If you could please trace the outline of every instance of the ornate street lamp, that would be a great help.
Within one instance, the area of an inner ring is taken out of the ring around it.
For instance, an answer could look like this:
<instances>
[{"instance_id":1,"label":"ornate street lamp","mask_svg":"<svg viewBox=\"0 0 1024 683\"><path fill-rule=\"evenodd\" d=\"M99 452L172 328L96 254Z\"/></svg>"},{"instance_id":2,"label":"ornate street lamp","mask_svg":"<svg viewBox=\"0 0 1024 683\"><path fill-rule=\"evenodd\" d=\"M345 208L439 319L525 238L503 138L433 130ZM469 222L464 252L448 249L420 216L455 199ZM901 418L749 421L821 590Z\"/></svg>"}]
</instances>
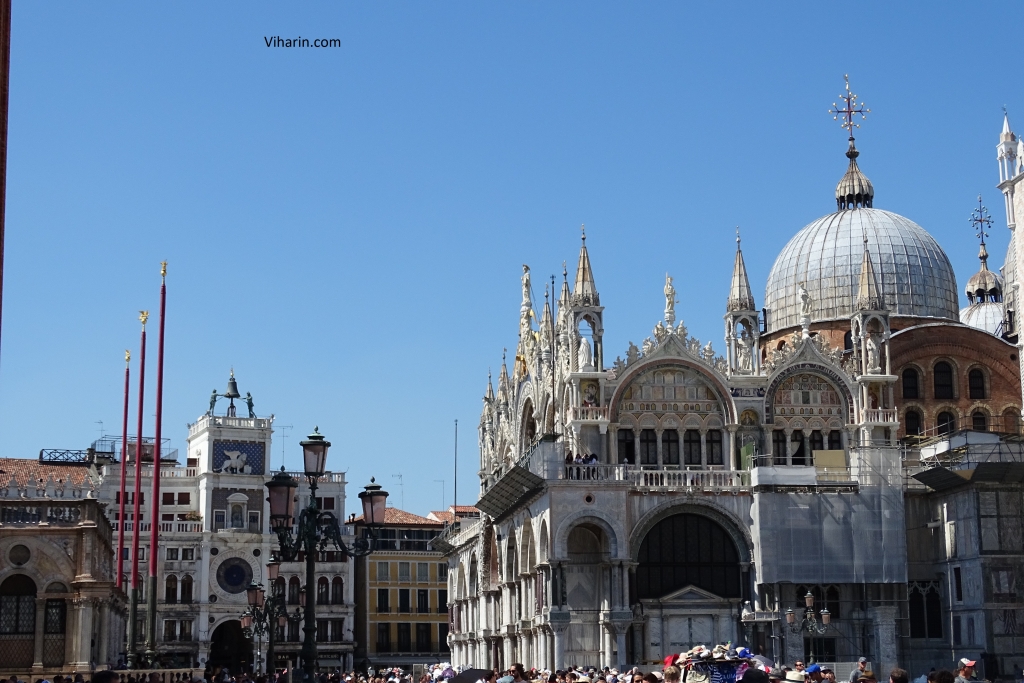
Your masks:
<instances>
[{"instance_id":1,"label":"ornate street lamp","mask_svg":"<svg viewBox=\"0 0 1024 683\"><path fill-rule=\"evenodd\" d=\"M310 486L309 503L299 514L296 527L295 504L299 482L284 471L284 467L267 482L271 528L277 533L280 547L279 560L294 561L301 551L305 554L306 570L306 585L299 591L304 635L301 653L305 682L311 683L315 674L317 651L315 636L316 624L316 597L312 590L315 585L315 565L317 553L326 551L329 544L353 557L365 556L373 552L373 543L383 522L388 493L372 480L359 495L363 507L364 519L369 530L368 538L356 538L351 545L344 544L338 520L333 513L320 510L316 495L318 481L325 474L327 453L331 445L315 427L313 434L299 444L303 448L304 474Z\"/></svg>"},{"instance_id":2,"label":"ornate street lamp","mask_svg":"<svg viewBox=\"0 0 1024 683\"><path fill-rule=\"evenodd\" d=\"M829 629L831 621L831 615L827 607L817 614L814 609L814 595L809 589L804 598L804 615L798 625L797 616L792 608L787 609L785 615L787 625L791 633L797 634L803 632L810 634L823 634ZM808 663L813 663L814 658L813 651ZM820 623L818 619L820 614Z\"/></svg>"},{"instance_id":3,"label":"ornate street lamp","mask_svg":"<svg viewBox=\"0 0 1024 683\"><path fill-rule=\"evenodd\" d=\"M257 637L256 662L255 672L260 673L260 663L262 659L262 639L265 634L268 638L267 659L270 665L267 670L272 674L275 663L275 625L283 626L288 622L283 595L279 594L276 583L279 564L274 560L268 564L268 577L271 582L271 594L268 601L263 585L251 582L246 591L249 607L241 617L242 633L248 638Z\"/></svg>"}]
</instances>

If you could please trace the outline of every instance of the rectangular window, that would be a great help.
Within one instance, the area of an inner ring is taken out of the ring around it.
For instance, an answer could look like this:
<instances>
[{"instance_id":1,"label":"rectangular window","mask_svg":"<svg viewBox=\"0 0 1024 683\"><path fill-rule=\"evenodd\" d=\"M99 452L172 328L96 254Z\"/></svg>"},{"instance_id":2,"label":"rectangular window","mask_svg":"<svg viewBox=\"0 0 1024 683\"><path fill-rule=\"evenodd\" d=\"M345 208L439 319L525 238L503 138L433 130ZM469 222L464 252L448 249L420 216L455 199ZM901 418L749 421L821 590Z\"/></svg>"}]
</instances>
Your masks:
<instances>
[{"instance_id":1,"label":"rectangular window","mask_svg":"<svg viewBox=\"0 0 1024 683\"><path fill-rule=\"evenodd\" d=\"M192 641L192 632L193 622L190 620L182 620L179 625L180 631L179 636L179 640L184 641Z\"/></svg>"},{"instance_id":2,"label":"rectangular window","mask_svg":"<svg viewBox=\"0 0 1024 683\"><path fill-rule=\"evenodd\" d=\"M439 651L444 652L449 652L448 638L449 626L445 623L441 624L438 624L438 641Z\"/></svg>"},{"instance_id":3,"label":"rectangular window","mask_svg":"<svg viewBox=\"0 0 1024 683\"><path fill-rule=\"evenodd\" d=\"M417 592L417 613L424 614L429 613L429 591L425 589L419 589Z\"/></svg>"},{"instance_id":4,"label":"rectangular window","mask_svg":"<svg viewBox=\"0 0 1024 683\"><path fill-rule=\"evenodd\" d=\"M315 640L318 642L327 642L329 634L329 620L323 619L316 619L316 635Z\"/></svg>"},{"instance_id":5,"label":"rectangular window","mask_svg":"<svg viewBox=\"0 0 1024 683\"><path fill-rule=\"evenodd\" d=\"M787 465L787 438L784 430L772 430L772 442L773 460L775 465Z\"/></svg>"},{"instance_id":6,"label":"rectangular window","mask_svg":"<svg viewBox=\"0 0 1024 683\"><path fill-rule=\"evenodd\" d=\"M397 623L398 635L398 652L411 652L411 624L407 623Z\"/></svg>"},{"instance_id":7,"label":"rectangular window","mask_svg":"<svg viewBox=\"0 0 1024 683\"><path fill-rule=\"evenodd\" d=\"M410 562L399 562L398 567L399 573L398 580L407 582L411 580Z\"/></svg>"},{"instance_id":8,"label":"rectangular window","mask_svg":"<svg viewBox=\"0 0 1024 683\"><path fill-rule=\"evenodd\" d=\"M952 620L953 638L954 645L962 645L962 622L960 616L953 616Z\"/></svg>"},{"instance_id":9,"label":"rectangular window","mask_svg":"<svg viewBox=\"0 0 1024 683\"><path fill-rule=\"evenodd\" d=\"M177 505L190 505L190 492L179 492L177 495Z\"/></svg>"},{"instance_id":10,"label":"rectangular window","mask_svg":"<svg viewBox=\"0 0 1024 683\"><path fill-rule=\"evenodd\" d=\"M260 511L248 511L248 531L251 533L261 533L260 522Z\"/></svg>"},{"instance_id":11,"label":"rectangular window","mask_svg":"<svg viewBox=\"0 0 1024 683\"><path fill-rule=\"evenodd\" d=\"M447 611L448 595L448 591L445 589L438 590L438 594L437 613L444 613Z\"/></svg>"},{"instance_id":12,"label":"rectangular window","mask_svg":"<svg viewBox=\"0 0 1024 683\"><path fill-rule=\"evenodd\" d=\"M172 642L177 640L177 626L178 622L175 620L164 620L164 634L163 638L165 642Z\"/></svg>"},{"instance_id":13,"label":"rectangular window","mask_svg":"<svg viewBox=\"0 0 1024 683\"><path fill-rule=\"evenodd\" d=\"M214 510L214 520L213 531L221 530L225 528L226 510Z\"/></svg>"},{"instance_id":14,"label":"rectangular window","mask_svg":"<svg viewBox=\"0 0 1024 683\"><path fill-rule=\"evenodd\" d=\"M417 563L417 582L425 583L429 581L429 567L428 563L422 562Z\"/></svg>"},{"instance_id":15,"label":"rectangular window","mask_svg":"<svg viewBox=\"0 0 1024 683\"><path fill-rule=\"evenodd\" d=\"M448 567L447 563L439 563L437 566L437 578L438 582L446 582L448 578Z\"/></svg>"},{"instance_id":16,"label":"rectangular window","mask_svg":"<svg viewBox=\"0 0 1024 683\"><path fill-rule=\"evenodd\" d=\"M377 562L377 575L376 577L377 581L390 581L390 574L389 569L390 563L386 562Z\"/></svg>"},{"instance_id":17,"label":"rectangular window","mask_svg":"<svg viewBox=\"0 0 1024 683\"><path fill-rule=\"evenodd\" d=\"M344 639L344 619L332 619L330 625L331 629L330 632L330 642L342 642Z\"/></svg>"},{"instance_id":18,"label":"rectangular window","mask_svg":"<svg viewBox=\"0 0 1024 683\"><path fill-rule=\"evenodd\" d=\"M298 619L289 619L287 629L288 627L288 633L287 638L288 642L299 642L299 637L300 623Z\"/></svg>"},{"instance_id":19,"label":"rectangular window","mask_svg":"<svg viewBox=\"0 0 1024 683\"><path fill-rule=\"evenodd\" d=\"M418 623L416 626L416 652L423 653L429 653L431 650L431 625L428 623Z\"/></svg>"},{"instance_id":20,"label":"rectangular window","mask_svg":"<svg viewBox=\"0 0 1024 683\"><path fill-rule=\"evenodd\" d=\"M390 635L391 633L390 624L386 623L377 623L377 652L391 652L391 640Z\"/></svg>"},{"instance_id":21,"label":"rectangular window","mask_svg":"<svg viewBox=\"0 0 1024 683\"><path fill-rule=\"evenodd\" d=\"M677 430L673 429L667 429L662 434L662 460L663 464L674 465L678 465L680 462L679 434Z\"/></svg>"},{"instance_id":22,"label":"rectangular window","mask_svg":"<svg viewBox=\"0 0 1024 683\"><path fill-rule=\"evenodd\" d=\"M696 430L691 429L684 432L683 442L684 458L685 465L690 466L699 466L702 464L701 453L701 446L700 433Z\"/></svg>"},{"instance_id":23,"label":"rectangular window","mask_svg":"<svg viewBox=\"0 0 1024 683\"><path fill-rule=\"evenodd\" d=\"M804 637L804 661L815 661L836 662L836 638Z\"/></svg>"},{"instance_id":24,"label":"rectangular window","mask_svg":"<svg viewBox=\"0 0 1024 683\"><path fill-rule=\"evenodd\" d=\"M709 465L723 465L723 436L721 430L709 430L706 434L706 439L707 461Z\"/></svg>"},{"instance_id":25,"label":"rectangular window","mask_svg":"<svg viewBox=\"0 0 1024 683\"><path fill-rule=\"evenodd\" d=\"M377 589L377 613L390 613L389 594L389 589Z\"/></svg>"},{"instance_id":26,"label":"rectangular window","mask_svg":"<svg viewBox=\"0 0 1024 683\"><path fill-rule=\"evenodd\" d=\"M972 646L975 642L975 623L973 617L967 617L967 644Z\"/></svg>"},{"instance_id":27,"label":"rectangular window","mask_svg":"<svg viewBox=\"0 0 1024 683\"><path fill-rule=\"evenodd\" d=\"M317 497L316 500L318 505L321 510L335 510L335 497Z\"/></svg>"},{"instance_id":28,"label":"rectangular window","mask_svg":"<svg viewBox=\"0 0 1024 683\"><path fill-rule=\"evenodd\" d=\"M411 611L410 598L410 589L399 589L399 613L408 613Z\"/></svg>"},{"instance_id":29,"label":"rectangular window","mask_svg":"<svg viewBox=\"0 0 1024 683\"><path fill-rule=\"evenodd\" d=\"M179 548L171 548L169 546L166 550L166 560L179 560Z\"/></svg>"},{"instance_id":30,"label":"rectangular window","mask_svg":"<svg viewBox=\"0 0 1024 683\"><path fill-rule=\"evenodd\" d=\"M947 559L951 559L957 557L957 546L956 521L950 521L945 524L946 538L946 551Z\"/></svg>"},{"instance_id":31,"label":"rectangular window","mask_svg":"<svg viewBox=\"0 0 1024 683\"><path fill-rule=\"evenodd\" d=\"M164 522L173 522L174 520L174 516L173 512L168 514L161 514L161 521Z\"/></svg>"},{"instance_id":32,"label":"rectangular window","mask_svg":"<svg viewBox=\"0 0 1024 683\"><path fill-rule=\"evenodd\" d=\"M657 465L657 436L655 431L651 429L646 429L641 431L640 438L640 465Z\"/></svg>"},{"instance_id":33,"label":"rectangular window","mask_svg":"<svg viewBox=\"0 0 1024 683\"><path fill-rule=\"evenodd\" d=\"M1012 570L1004 569L1000 569L991 572L992 582L992 600L998 602L1010 602L1016 600L1015 582Z\"/></svg>"},{"instance_id":34,"label":"rectangular window","mask_svg":"<svg viewBox=\"0 0 1024 683\"><path fill-rule=\"evenodd\" d=\"M194 548L181 548L181 560L186 561L194 561Z\"/></svg>"},{"instance_id":35,"label":"rectangular window","mask_svg":"<svg viewBox=\"0 0 1024 683\"><path fill-rule=\"evenodd\" d=\"M828 450L842 450L842 433L838 430L831 430L828 434Z\"/></svg>"},{"instance_id":36,"label":"rectangular window","mask_svg":"<svg viewBox=\"0 0 1024 683\"><path fill-rule=\"evenodd\" d=\"M635 464L635 436L633 431L629 429L619 429L617 432L617 451L620 464Z\"/></svg>"},{"instance_id":37,"label":"rectangular window","mask_svg":"<svg viewBox=\"0 0 1024 683\"><path fill-rule=\"evenodd\" d=\"M954 579L954 598L956 602L963 602L963 593L962 574L961 567L953 567Z\"/></svg>"},{"instance_id":38,"label":"rectangular window","mask_svg":"<svg viewBox=\"0 0 1024 683\"><path fill-rule=\"evenodd\" d=\"M175 494L172 492L163 492L162 495L162 505L175 505Z\"/></svg>"}]
</instances>

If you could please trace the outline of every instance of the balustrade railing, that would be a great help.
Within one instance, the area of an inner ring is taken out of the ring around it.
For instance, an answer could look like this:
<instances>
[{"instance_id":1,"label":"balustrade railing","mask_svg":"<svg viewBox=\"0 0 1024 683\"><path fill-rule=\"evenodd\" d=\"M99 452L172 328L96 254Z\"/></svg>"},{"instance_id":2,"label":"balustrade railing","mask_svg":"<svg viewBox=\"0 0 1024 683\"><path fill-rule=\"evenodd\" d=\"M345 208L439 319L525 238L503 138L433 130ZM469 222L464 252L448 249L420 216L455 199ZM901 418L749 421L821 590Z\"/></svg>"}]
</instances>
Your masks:
<instances>
[{"instance_id":1,"label":"balustrade railing","mask_svg":"<svg viewBox=\"0 0 1024 683\"><path fill-rule=\"evenodd\" d=\"M581 406L577 407L572 407L571 412L572 419L577 420L582 420L599 421L608 419L608 407L604 406Z\"/></svg>"},{"instance_id":2,"label":"balustrade railing","mask_svg":"<svg viewBox=\"0 0 1024 683\"><path fill-rule=\"evenodd\" d=\"M642 469L631 471L632 483L639 488L673 489L684 488L723 489L735 489L750 487L750 472L745 470L734 471L730 470L654 470Z\"/></svg>"},{"instance_id":3,"label":"balustrade railing","mask_svg":"<svg viewBox=\"0 0 1024 683\"><path fill-rule=\"evenodd\" d=\"M865 419L867 422L886 423L895 423L899 421L897 411L894 409L869 409L865 411Z\"/></svg>"},{"instance_id":4,"label":"balustrade railing","mask_svg":"<svg viewBox=\"0 0 1024 683\"><path fill-rule=\"evenodd\" d=\"M560 470L559 479L568 480L591 481L626 481L627 465L583 464L566 464Z\"/></svg>"}]
</instances>

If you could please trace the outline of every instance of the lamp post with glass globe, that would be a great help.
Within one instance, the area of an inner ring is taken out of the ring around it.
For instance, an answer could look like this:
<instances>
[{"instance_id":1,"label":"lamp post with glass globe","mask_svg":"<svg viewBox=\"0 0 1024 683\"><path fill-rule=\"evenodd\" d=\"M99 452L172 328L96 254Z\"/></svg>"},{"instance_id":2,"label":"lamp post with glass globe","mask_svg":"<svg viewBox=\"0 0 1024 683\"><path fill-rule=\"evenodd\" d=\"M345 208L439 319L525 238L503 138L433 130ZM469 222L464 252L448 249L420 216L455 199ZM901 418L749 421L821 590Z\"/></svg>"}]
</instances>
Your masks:
<instances>
[{"instance_id":1,"label":"lamp post with glass globe","mask_svg":"<svg viewBox=\"0 0 1024 683\"><path fill-rule=\"evenodd\" d=\"M353 556L364 556L373 552L373 542L379 529L383 524L388 493L372 480L359 495L362 504L364 519L369 530L369 538L356 538L350 547L344 543L337 518L330 512L320 510L316 495L318 480L324 476L327 452L331 444L316 429L300 445L303 450L305 476L310 486L309 503L300 513L293 533L296 494L299 482L284 471L284 467L266 484L269 494L271 528L277 533L280 547L279 558L284 561L293 561L303 551L306 564L305 603L303 607L304 635L301 651L304 681L311 682L315 674L317 651L315 636L316 624L315 564L317 553L325 551L329 544Z\"/></svg>"}]
</instances>

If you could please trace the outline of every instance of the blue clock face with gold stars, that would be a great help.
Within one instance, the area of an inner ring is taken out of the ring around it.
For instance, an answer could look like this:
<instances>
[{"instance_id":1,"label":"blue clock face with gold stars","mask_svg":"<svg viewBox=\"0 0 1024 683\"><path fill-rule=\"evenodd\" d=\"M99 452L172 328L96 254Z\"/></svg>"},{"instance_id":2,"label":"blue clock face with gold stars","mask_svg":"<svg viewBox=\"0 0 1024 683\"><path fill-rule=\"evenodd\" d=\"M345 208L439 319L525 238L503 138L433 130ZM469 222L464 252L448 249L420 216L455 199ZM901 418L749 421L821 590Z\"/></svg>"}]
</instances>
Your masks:
<instances>
[{"instance_id":1,"label":"blue clock face with gold stars","mask_svg":"<svg viewBox=\"0 0 1024 683\"><path fill-rule=\"evenodd\" d=\"M213 444L212 471L228 474L265 474L265 444L261 442L215 440Z\"/></svg>"}]
</instances>

